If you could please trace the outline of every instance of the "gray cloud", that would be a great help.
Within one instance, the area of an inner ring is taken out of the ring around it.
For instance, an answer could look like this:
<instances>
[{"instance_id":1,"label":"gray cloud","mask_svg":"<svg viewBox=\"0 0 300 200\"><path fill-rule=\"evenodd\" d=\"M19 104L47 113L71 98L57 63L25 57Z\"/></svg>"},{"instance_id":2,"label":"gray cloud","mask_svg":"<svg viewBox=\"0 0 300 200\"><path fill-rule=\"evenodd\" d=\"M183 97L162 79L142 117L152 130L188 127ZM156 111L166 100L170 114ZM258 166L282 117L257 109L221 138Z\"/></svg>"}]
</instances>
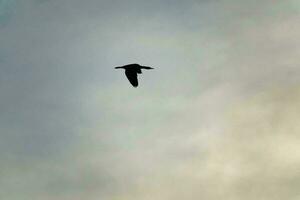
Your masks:
<instances>
[{"instance_id":1,"label":"gray cloud","mask_svg":"<svg viewBox=\"0 0 300 200\"><path fill-rule=\"evenodd\" d=\"M14 6L15 8L16 2L14 0L8 1L10 0L1 0L0 3L0 26L2 26L6 24L6 23L10 18L14 11Z\"/></svg>"},{"instance_id":2,"label":"gray cloud","mask_svg":"<svg viewBox=\"0 0 300 200\"><path fill-rule=\"evenodd\" d=\"M293 141L298 138L296 121L298 117L292 110L298 107L298 89L290 89L299 83L298 52L298 37L300 29L296 26L299 16L299 5L290 1L283 2L265 1L254 2L229 0L225 1L105 1L53 0L16 2L12 9L2 9L8 6L7 1L0 1L0 17L8 15L0 29L0 96L0 158L1 166L0 197L7 200L20 199L147 199L180 199L242 199L262 198L267 199L290 199L297 198L296 188L299 184L296 180L298 161L298 149ZM153 72L142 74L140 87L136 90L130 88L124 74L114 71L112 67L131 62L139 62L156 67ZM290 146L296 157L289 156ZM252 103L245 100L250 97L254 99ZM288 136L284 138L284 132L291 132ZM277 169L277 174L270 169ZM278 87L277 93L272 91Z\"/></svg>"}]
</instances>

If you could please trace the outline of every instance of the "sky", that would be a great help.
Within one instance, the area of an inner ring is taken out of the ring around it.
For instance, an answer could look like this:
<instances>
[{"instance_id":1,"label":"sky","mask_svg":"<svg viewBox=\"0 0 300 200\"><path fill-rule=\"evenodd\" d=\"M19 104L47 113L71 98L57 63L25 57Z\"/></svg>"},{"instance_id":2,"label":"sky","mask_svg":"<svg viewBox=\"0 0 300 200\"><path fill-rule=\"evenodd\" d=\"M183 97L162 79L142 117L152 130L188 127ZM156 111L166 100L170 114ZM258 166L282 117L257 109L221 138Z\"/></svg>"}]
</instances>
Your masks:
<instances>
[{"instance_id":1,"label":"sky","mask_svg":"<svg viewBox=\"0 0 300 200\"><path fill-rule=\"evenodd\" d=\"M300 0L188 0L184 1L104 0L0 0L0 199L11 200L30 200L34 199L53 200L179 200L183 199L230 200L295 200L300 198L300 122L300 45L299 34ZM132 87L121 70L115 70L114 67L131 63L138 63L156 68L139 75L139 88Z\"/></svg>"}]
</instances>

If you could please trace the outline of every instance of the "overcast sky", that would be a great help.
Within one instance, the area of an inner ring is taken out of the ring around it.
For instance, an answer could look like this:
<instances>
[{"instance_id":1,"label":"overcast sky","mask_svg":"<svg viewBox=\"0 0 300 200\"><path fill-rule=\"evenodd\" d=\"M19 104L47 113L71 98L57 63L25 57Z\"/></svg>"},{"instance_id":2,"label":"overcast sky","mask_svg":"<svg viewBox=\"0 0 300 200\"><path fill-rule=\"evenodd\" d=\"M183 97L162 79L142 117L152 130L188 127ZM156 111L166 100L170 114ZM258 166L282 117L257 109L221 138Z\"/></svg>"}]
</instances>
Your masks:
<instances>
[{"instance_id":1,"label":"overcast sky","mask_svg":"<svg viewBox=\"0 0 300 200\"><path fill-rule=\"evenodd\" d=\"M300 84L300 0L166 0L162 1L126 0L0 0L0 199L11 200L83 200L183 200L196 200L200 199L215 200L283 200L295 200L300 198ZM131 63L138 63L156 68L139 75L139 88L132 88L121 69L115 71L114 67Z\"/></svg>"}]
</instances>

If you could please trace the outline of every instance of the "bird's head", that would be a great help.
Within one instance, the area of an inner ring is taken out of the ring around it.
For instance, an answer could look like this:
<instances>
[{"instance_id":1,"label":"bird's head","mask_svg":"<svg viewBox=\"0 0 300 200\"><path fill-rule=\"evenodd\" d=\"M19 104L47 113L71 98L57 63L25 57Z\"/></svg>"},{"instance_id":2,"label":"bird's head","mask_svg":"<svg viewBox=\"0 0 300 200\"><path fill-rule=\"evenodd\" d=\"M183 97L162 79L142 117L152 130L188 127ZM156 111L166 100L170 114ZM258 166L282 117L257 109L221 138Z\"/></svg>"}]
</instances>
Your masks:
<instances>
[{"instance_id":1,"label":"bird's head","mask_svg":"<svg viewBox=\"0 0 300 200\"><path fill-rule=\"evenodd\" d=\"M124 69L126 67L122 66L117 66L119 67L115 67L115 69Z\"/></svg>"}]
</instances>

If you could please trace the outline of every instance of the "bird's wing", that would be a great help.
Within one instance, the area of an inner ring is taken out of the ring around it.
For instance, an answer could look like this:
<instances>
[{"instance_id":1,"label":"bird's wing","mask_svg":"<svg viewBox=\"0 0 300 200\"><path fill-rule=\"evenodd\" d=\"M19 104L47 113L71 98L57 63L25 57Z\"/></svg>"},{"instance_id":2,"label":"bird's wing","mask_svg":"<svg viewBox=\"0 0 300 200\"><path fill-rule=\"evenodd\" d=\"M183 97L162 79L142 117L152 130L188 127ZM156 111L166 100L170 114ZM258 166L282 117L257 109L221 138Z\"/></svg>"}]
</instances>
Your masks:
<instances>
[{"instance_id":1,"label":"bird's wing","mask_svg":"<svg viewBox=\"0 0 300 200\"><path fill-rule=\"evenodd\" d=\"M135 87L139 86L138 85L137 73L135 71L131 70L125 70L125 73L130 83Z\"/></svg>"},{"instance_id":2,"label":"bird's wing","mask_svg":"<svg viewBox=\"0 0 300 200\"><path fill-rule=\"evenodd\" d=\"M139 68L144 69L154 69L154 68L146 66L142 66Z\"/></svg>"}]
</instances>

